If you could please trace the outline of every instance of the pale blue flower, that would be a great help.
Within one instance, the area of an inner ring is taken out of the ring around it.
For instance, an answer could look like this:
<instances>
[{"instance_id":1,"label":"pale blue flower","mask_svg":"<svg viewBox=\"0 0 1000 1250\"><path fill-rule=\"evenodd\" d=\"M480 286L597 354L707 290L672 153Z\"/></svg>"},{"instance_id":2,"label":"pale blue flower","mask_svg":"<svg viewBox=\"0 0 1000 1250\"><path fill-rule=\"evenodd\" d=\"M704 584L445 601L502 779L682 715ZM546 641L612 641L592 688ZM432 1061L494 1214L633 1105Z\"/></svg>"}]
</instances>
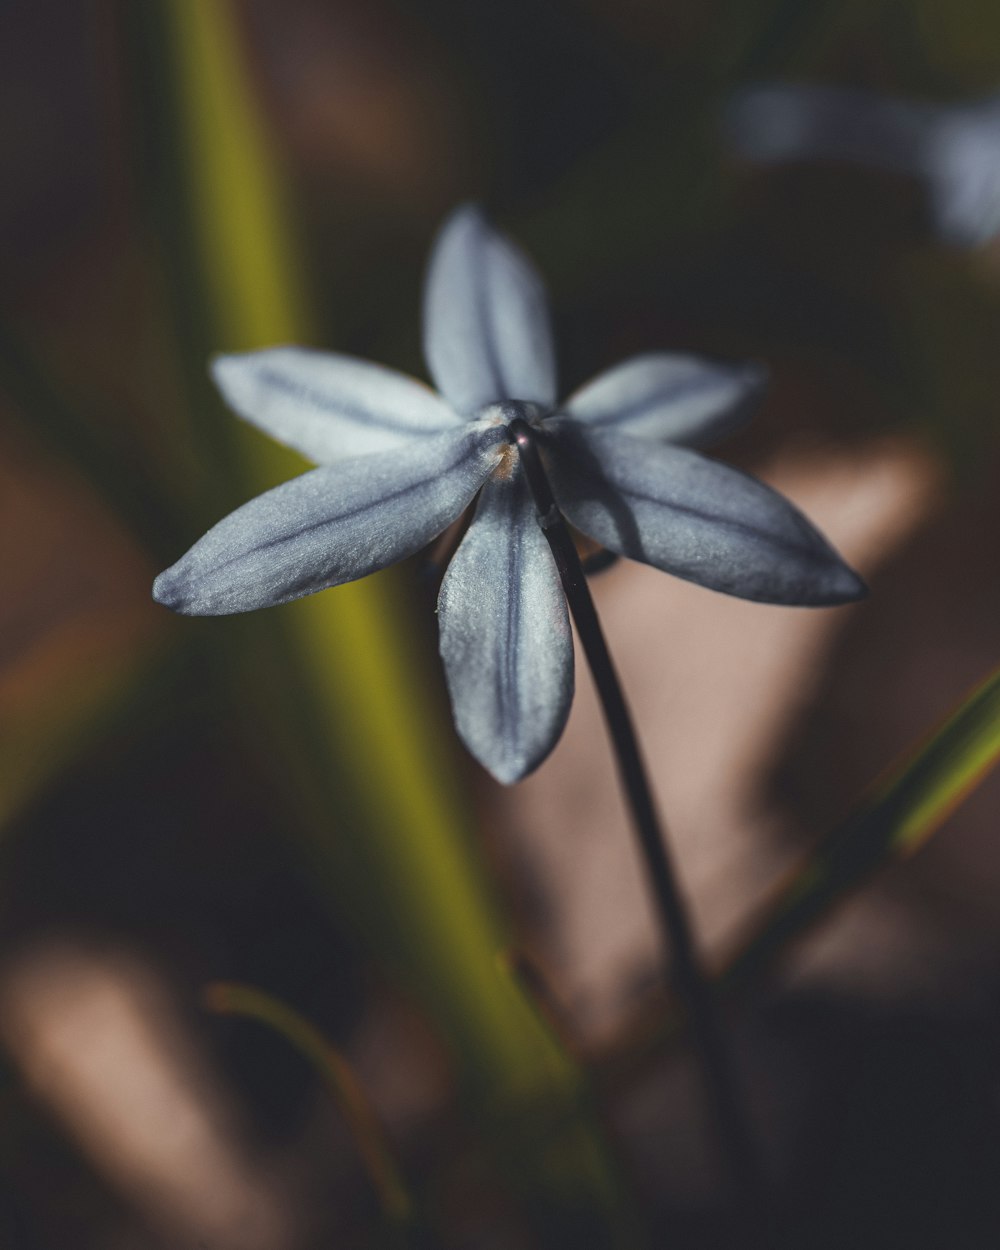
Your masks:
<instances>
[{"instance_id":1,"label":"pale blue flower","mask_svg":"<svg viewBox=\"0 0 1000 1250\"><path fill-rule=\"evenodd\" d=\"M567 606L552 555L538 522L508 425L518 417L534 426L560 507L575 526L607 548L717 590L758 601L826 606L856 598L864 590L859 580L804 517L775 491L692 450L737 423L762 384L759 368L724 366L681 355L646 354L617 365L558 406L554 358L545 290L528 260L473 207L462 207L445 223L434 249L425 286L424 348L440 396L406 375L357 359L292 346L217 358L211 371L225 398L239 415L322 466L260 496L222 520L156 581L153 596L176 611L196 615L228 614L269 606L359 578L415 553L460 516L478 495L475 514L444 576L438 603L441 651L458 731L473 755L501 782L516 782L543 761L563 731L573 693L572 641Z\"/></svg>"},{"instance_id":2,"label":"pale blue flower","mask_svg":"<svg viewBox=\"0 0 1000 1250\"><path fill-rule=\"evenodd\" d=\"M734 147L749 160L769 164L803 160L834 159L897 172L916 178L926 189L933 222L944 241L959 246L979 246L1000 232L1000 96L995 95L964 105L947 105L889 98L861 90L835 87L770 84L748 88L732 97L726 111L726 130Z\"/></svg>"}]
</instances>

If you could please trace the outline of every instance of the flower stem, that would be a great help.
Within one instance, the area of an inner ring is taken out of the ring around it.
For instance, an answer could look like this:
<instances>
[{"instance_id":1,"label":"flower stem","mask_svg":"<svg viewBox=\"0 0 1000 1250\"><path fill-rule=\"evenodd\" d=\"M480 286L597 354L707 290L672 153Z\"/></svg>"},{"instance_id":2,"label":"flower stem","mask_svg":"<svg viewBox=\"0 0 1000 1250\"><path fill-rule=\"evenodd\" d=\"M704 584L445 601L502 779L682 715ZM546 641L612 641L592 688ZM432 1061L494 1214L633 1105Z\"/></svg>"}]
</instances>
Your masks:
<instances>
[{"instance_id":1,"label":"flower stem","mask_svg":"<svg viewBox=\"0 0 1000 1250\"><path fill-rule=\"evenodd\" d=\"M701 1062L707 1095L717 1122L721 1150L733 1184L738 1193L741 1209L764 1213L764 1185L752 1133L739 1088L712 987L699 962L691 926L661 829L632 720L611 658L573 539L554 499L539 452L537 432L519 418L509 428L536 505L539 522L552 551L578 633L596 685L656 905L675 988L685 1008Z\"/></svg>"}]
</instances>

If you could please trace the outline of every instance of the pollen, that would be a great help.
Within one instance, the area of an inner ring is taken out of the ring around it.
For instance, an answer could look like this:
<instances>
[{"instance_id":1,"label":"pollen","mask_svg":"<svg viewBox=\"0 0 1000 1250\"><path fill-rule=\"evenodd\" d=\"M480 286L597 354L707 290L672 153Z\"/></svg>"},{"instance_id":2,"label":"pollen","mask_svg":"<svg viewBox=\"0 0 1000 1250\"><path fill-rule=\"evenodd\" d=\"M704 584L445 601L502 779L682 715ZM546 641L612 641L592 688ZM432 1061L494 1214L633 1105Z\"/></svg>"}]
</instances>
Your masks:
<instances>
[{"instance_id":1,"label":"pollen","mask_svg":"<svg viewBox=\"0 0 1000 1250\"><path fill-rule=\"evenodd\" d=\"M518 450L514 444L509 443L501 446L499 450L499 458L491 476L498 480L509 480L519 457Z\"/></svg>"}]
</instances>

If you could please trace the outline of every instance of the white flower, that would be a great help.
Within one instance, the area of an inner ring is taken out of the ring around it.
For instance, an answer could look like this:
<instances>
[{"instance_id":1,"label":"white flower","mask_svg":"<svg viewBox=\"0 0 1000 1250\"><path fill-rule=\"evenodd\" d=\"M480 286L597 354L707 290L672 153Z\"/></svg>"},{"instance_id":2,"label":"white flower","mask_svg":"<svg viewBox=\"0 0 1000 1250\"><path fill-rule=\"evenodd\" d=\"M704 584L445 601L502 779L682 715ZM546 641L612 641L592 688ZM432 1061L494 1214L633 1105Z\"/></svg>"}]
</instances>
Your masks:
<instances>
[{"instance_id":1,"label":"white flower","mask_svg":"<svg viewBox=\"0 0 1000 1250\"><path fill-rule=\"evenodd\" d=\"M439 597L440 645L458 731L471 752L500 782L518 781L545 759L563 731L573 693L572 641L565 597L507 428L516 417L531 423L561 509L577 528L608 548L716 590L769 603L828 605L859 597L864 586L802 515L772 489L691 449L733 426L762 384L758 367L725 367L686 356L649 353L602 374L559 407L547 302L541 282L524 255L489 225L477 208L463 206L446 221L434 249L425 286L424 352L441 396L414 380L372 363L293 346L216 359L212 375L235 412L322 466L264 494L225 517L155 582L154 597L176 611L196 615L228 614L269 606L365 576L419 550L478 498L474 517L445 574Z\"/></svg>"},{"instance_id":2,"label":"white flower","mask_svg":"<svg viewBox=\"0 0 1000 1250\"><path fill-rule=\"evenodd\" d=\"M958 246L979 246L1000 232L1000 96L991 96L969 104L949 105L894 99L861 90L835 87L770 84L746 89L729 100L725 127L735 148L748 159L769 164L805 160L835 159L898 172L919 180L926 188L934 221L943 240Z\"/></svg>"}]
</instances>

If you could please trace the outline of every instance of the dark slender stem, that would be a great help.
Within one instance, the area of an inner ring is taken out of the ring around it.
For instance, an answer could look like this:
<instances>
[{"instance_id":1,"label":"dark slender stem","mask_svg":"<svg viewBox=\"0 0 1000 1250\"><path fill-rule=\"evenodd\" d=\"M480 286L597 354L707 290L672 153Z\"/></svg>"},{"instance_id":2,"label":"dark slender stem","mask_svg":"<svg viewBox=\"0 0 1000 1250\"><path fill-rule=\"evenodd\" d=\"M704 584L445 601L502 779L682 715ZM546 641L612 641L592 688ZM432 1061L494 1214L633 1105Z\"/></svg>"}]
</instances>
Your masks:
<instances>
[{"instance_id":1,"label":"dark slender stem","mask_svg":"<svg viewBox=\"0 0 1000 1250\"><path fill-rule=\"evenodd\" d=\"M509 427L536 504L540 525L553 553L576 627L597 687L622 782L630 807L666 944L676 990L685 1007L701 1060L708 1095L716 1118L726 1163L745 1207L763 1210L763 1183L752 1133L743 1105L712 989L700 966L691 927L663 837L632 721L612 662L573 539L556 504L538 449L538 434L524 421L516 418Z\"/></svg>"}]
</instances>

